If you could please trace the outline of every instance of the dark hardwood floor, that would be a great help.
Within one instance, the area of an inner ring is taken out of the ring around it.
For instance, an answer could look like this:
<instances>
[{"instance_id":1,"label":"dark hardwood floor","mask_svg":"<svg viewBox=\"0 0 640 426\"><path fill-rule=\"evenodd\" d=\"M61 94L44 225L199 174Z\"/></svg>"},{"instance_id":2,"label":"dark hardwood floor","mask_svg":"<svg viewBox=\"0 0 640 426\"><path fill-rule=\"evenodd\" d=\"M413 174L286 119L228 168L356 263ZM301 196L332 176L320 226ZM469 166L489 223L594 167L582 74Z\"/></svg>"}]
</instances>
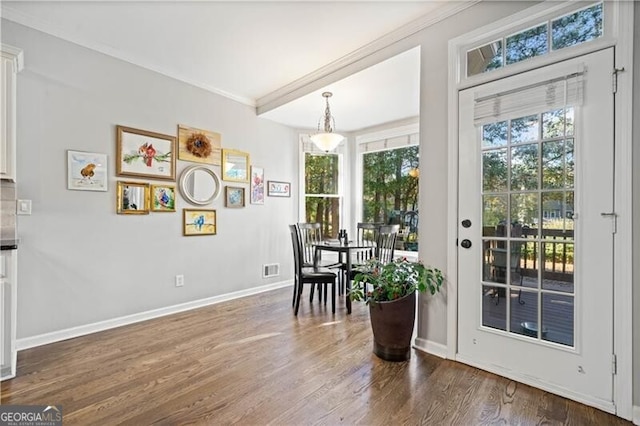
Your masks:
<instances>
[{"instance_id":1,"label":"dark hardwood floor","mask_svg":"<svg viewBox=\"0 0 640 426\"><path fill-rule=\"evenodd\" d=\"M615 416L462 364L442 359L413 350L411 361L400 363L383 362L372 354L372 338L366 305L355 303L352 315L347 316L342 298L334 316L329 304L325 307L304 299L297 318L291 311L291 288L287 288L23 351L18 354L18 377L1 383L2 404L32 404L63 405L64 425L229 424L255 425L342 424L390 425L411 424L446 425L631 425Z\"/></svg>"}]
</instances>

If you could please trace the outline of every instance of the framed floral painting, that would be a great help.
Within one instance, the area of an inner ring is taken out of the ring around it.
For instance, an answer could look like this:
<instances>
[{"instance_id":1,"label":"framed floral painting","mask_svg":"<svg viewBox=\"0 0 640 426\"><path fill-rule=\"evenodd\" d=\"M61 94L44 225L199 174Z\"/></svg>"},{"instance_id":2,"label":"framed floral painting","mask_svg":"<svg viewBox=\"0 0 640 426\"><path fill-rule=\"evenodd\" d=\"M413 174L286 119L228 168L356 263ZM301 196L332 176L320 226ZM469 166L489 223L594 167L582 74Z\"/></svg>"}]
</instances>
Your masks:
<instances>
[{"instance_id":1,"label":"framed floral painting","mask_svg":"<svg viewBox=\"0 0 640 426\"><path fill-rule=\"evenodd\" d=\"M250 204L264 204L264 170L262 167L252 166L251 167L250 195Z\"/></svg>"},{"instance_id":2,"label":"framed floral painting","mask_svg":"<svg viewBox=\"0 0 640 426\"><path fill-rule=\"evenodd\" d=\"M176 145L176 137L122 126L117 126L116 163L116 175L168 180L175 181L176 175L175 159Z\"/></svg>"},{"instance_id":3,"label":"framed floral painting","mask_svg":"<svg viewBox=\"0 0 640 426\"><path fill-rule=\"evenodd\" d=\"M225 186L225 207L240 208L245 206L245 188L241 187L237 187Z\"/></svg>"}]
</instances>

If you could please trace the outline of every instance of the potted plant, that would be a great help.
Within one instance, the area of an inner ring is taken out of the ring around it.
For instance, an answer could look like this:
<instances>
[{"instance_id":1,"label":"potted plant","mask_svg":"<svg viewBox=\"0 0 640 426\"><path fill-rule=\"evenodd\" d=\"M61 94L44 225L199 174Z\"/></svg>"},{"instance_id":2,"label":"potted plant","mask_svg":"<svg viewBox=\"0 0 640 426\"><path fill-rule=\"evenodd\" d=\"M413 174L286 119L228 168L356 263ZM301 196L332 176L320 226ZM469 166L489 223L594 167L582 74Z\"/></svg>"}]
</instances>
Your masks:
<instances>
[{"instance_id":1,"label":"potted plant","mask_svg":"<svg viewBox=\"0 0 640 426\"><path fill-rule=\"evenodd\" d=\"M365 301L369 306L371 322L374 338L374 353L380 358L390 361L404 361L410 359L411 349L411 341L415 319L416 292L428 292L433 295L439 291L444 279L442 272L436 268L427 267L420 262L412 262L404 258L399 258L389 263L384 264L374 258L357 267L353 285L350 296L353 301Z\"/></svg>"}]
</instances>

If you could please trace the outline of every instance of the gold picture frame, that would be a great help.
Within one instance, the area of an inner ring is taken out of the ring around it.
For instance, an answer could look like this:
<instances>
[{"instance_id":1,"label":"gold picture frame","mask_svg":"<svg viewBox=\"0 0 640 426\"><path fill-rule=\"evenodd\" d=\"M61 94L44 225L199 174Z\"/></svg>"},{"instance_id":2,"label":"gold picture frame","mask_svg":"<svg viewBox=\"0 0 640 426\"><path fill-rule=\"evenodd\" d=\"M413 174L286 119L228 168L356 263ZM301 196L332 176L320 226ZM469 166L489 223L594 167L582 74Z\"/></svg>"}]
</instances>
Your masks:
<instances>
[{"instance_id":1,"label":"gold picture frame","mask_svg":"<svg viewBox=\"0 0 640 426\"><path fill-rule=\"evenodd\" d=\"M150 194L150 188L148 183L117 181L117 203L116 210L118 214L149 214Z\"/></svg>"},{"instance_id":2,"label":"gold picture frame","mask_svg":"<svg viewBox=\"0 0 640 426\"><path fill-rule=\"evenodd\" d=\"M124 176L141 177L155 179L176 181L176 137L118 125L117 129L116 152L116 176Z\"/></svg>"},{"instance_id":3,"label":"gold picture frame","mask_svg":"<svg viewBox=\"0 0 640 426\"><path fill-rule=\"evenodd\" d=\"M226 181L249 183L250 177L250 167L249 154L245 152L231 149L222 149L222 179Z\"/></svg>"},{"instance_id":4,"label":"gold picture frame","mask_svg":"<svg viewBox=\"0 0 640 426\"><path fill-rule=\"evenodd\" d=\"M156 184L150 184L150 210L153 212L176 212L176 188L174 185Z\"/></svg>"},{"instance_id":5,"label":"gold picture frame","mask_svg":"<svg viewBox=\"0 0 640 426\"><path fill-rule=\"evenodd\" d=\"M183 209L183 235L186 236L209 235L214 235L217 233L217 229L216 218L217 220L216 210L212 209Z\"/></svg>"}]
</instances>

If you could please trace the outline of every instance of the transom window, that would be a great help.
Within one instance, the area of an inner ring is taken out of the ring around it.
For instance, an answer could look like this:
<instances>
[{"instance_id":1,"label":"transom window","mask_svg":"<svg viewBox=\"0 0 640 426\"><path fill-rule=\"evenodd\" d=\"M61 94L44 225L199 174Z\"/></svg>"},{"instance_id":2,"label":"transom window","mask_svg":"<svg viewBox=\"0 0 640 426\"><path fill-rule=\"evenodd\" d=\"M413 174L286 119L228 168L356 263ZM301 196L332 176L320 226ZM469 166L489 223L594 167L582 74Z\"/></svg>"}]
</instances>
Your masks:
<instances>
[{"instance_id":1,"label":"transom window","mask_svg":"<svg viewBox=\"0 0 640 426\"><path fill-rule=\"evenodd\" d=\"M550 52L581 44L602 37L604 17L603 3L601 2L556 18L547 20L519 32L508 34L498 39L466 51L467 77L498 69L532 58L548 54Z\"/></svg>"}]
</instances>

